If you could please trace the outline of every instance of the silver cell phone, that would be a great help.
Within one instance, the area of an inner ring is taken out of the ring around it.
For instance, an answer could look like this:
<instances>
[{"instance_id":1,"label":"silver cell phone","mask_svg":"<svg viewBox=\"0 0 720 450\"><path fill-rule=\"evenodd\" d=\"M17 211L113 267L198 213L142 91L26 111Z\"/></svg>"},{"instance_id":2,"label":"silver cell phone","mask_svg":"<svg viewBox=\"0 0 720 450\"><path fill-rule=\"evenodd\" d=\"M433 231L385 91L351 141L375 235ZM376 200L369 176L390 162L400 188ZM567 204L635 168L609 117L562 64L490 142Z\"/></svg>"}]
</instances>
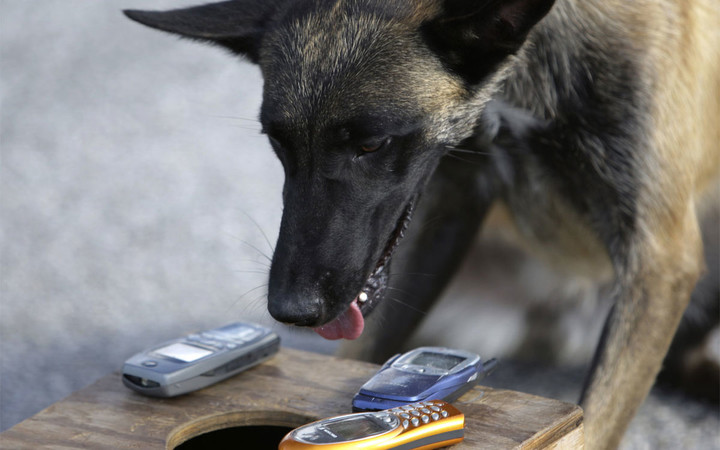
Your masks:
<instances>
[{"instance_id":1,"label":"silver cell phone","mask_svg":"<svg viewBox=\"0 0 720 450\"><path fill-rule=\"evenodd\" d=\"M122 380L125 386L145 395L156 397L171 397L195 391L225 379L256 365L272 357L279 350L280 337L269 329L255 324L238 322L222 327L193 334L165 342L133 356L124 363L122 372Z\"/></svg>"}]
</instances>

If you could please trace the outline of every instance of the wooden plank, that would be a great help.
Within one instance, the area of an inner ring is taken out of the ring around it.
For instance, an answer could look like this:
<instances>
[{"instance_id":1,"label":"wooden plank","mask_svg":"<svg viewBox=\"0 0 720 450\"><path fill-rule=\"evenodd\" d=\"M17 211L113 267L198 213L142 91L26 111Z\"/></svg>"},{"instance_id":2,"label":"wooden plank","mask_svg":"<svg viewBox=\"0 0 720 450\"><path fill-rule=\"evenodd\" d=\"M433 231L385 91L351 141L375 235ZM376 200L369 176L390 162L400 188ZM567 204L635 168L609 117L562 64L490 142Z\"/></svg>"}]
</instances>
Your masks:
<instances>
[{"instance_id":1,"label":"wooden plank","mask_svg":"<svg viewBox=\"0 0 720 450\"><path fill-rule=\"evenodd\" d=\"M283 348L275 358L226 381L188 395L169 399L147 398L122 386L119 373L113 373L0 434L0 447L10 449L69 449L73 448L122 449L155 449L172 448L200 434L230 427L261 425L293 427L321 418L350 412L351 399L360 386L378 369L378 365ZM556 448L582 448L582 410L576 405L512 391L494 389L478 386L459 399L455 404L466 415L466 439L453 449Z\"/></svg>"}]
</instances>

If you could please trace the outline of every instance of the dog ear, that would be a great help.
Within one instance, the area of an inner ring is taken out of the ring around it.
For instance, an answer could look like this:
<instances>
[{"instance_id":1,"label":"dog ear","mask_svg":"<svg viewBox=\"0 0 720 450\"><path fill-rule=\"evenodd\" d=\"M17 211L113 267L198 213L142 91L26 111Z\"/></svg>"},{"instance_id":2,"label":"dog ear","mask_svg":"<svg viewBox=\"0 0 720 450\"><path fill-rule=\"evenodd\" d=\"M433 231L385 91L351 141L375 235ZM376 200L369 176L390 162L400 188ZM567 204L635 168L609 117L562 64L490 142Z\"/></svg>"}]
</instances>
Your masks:
<instances>
[{"instance_id":1,"label":"dog ear","mask_svg":"<svg viewBox=\"0 0 720 450\"><path fill-rule=\"evenodd\" d=\"M456 72L472 84L477 83L506 57L518 51L532 28L539 21L550 11L555 0L443 0L443 12L437 17L424 24L422 30L427 42L449 68Z\"/></svg>"},{"instance_id":2,"label":"dog ear","mask_svg":"<svg viewBox=\"0 0 720 450\"><path fill-rule=\"evenodd\" d=\"M230 49L234 53L246 56L252 61L258 63L260 43L269 20L284 0L233 0L199 6L165 11L123 10L124 14L129 18L150 27L193 39L214 43Z\"/></svg>"}]
</instances>

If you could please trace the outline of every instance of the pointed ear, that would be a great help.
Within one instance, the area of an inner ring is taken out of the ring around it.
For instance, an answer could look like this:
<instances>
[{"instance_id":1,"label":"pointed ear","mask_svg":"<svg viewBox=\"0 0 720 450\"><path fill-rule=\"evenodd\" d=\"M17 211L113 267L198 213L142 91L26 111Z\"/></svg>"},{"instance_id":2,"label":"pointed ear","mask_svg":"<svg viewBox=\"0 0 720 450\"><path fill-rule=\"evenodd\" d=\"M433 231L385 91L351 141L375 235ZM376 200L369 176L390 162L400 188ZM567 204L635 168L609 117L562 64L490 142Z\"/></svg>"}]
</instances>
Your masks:
<instances>
[{"instance_id":1,"label":"pointed ear","mask_svg":"<svg viewBox=\"0 0 720 450\"><path fill-rule=\"evenodd\" d=\"M554 4L554 0L443 0L443 11L439 16L424 24L422 31L431 48L439 54L444 63L472 84L476 83L489 73L503 60L520 49L532 27L546 15Z\"/></svg>"},{"instance_id":2,"label":"pointed ear","mask_svg":"<svg viewBox=\"0 0 720 450\"><path fill-rule=\"evenodd\" d=\"M123 10L124 14L129 18L150 27L193 39L215 43L225 47L238 54L246 56L256 64L258 60L260 44L267 24L283 0L234 0L187 8L164 11Z\"/></svg>"}]
</instances>

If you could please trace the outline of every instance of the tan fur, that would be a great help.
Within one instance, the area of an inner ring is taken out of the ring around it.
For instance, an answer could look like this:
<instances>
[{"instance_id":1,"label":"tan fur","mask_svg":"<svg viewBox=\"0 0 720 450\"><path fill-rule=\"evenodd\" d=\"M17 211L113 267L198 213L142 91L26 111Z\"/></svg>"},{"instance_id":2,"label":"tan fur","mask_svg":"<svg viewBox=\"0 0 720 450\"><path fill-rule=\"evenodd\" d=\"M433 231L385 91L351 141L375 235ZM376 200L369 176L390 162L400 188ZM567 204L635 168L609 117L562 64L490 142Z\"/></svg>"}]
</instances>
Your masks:
<instances>
[{"instance_id":1,"label":"tan fur","mask_svg":"<svg viewBox=\"0 0 720 450\"><path fill-rule=\"evenodd\" d=\"M641 197L641 237L637 245L636 266L627 274L628 294L620 300L635 306L620 305L630 311L621 323L613 323L615 333L610 334L603 360L614 364L601 365L592 382L584 405L588 419L586 434L594 448L613 448L619 444L621 434L652 385L662 361L661 348L668 348L676 328L703 267L702 251L696 206L708 184L717 177L720 166L720 103L720 7L718 3L701 0L693 2L646 4L638 14L651 23L638 29L650 31L648 36L636 36L641 46L649 52L649 70L653 71L656 84L649 87L654 102L651 152L644 154L647 180Z\"/></svg>"}]
</instances>

